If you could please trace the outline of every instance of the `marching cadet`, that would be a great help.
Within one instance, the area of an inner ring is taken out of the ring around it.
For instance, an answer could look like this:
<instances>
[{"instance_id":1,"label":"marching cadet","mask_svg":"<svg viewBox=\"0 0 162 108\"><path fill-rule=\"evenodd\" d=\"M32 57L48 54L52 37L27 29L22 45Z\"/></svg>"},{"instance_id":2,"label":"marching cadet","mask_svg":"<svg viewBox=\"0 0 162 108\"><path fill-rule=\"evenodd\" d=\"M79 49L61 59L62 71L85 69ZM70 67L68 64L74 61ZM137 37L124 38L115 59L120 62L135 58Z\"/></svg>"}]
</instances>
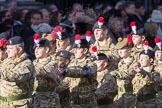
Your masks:
<instances>
[{"instance_id":1,"label":"marching cadet","mask_svg":"<svg viewBox=\"0 0 162 108\"><path fill-rule=\"evenodd\" d=\"M71 52L64 50L60 50L62 51L58 51L56 54L56 64L53 66L56 66L56 70L58 68L66 68L70 62L72 53L69 53ZM64 73L57 73L60 77L62 76L63 77L63 75L62 74ZM63 79L63 78L62 78L62 79Z\"/></svg>"},{"instance_id":2,"label":"marching cadet","mask_svg":"<svg viewBox=\"0 0 162 108\"><path fill-rule=\"evenodd\" d=\"M35 67L36 72L35 74L34 91L35 89L34 94L32 98L31 107L34 108L60 108L60 102L58 93L55 91L59 90L57 89L62 90L64 86L63 84L55 72L52 71L54 71L53 67L54 63L52 60L51 56L49 56L50 47L50 43L47 39L43 38L42 38L36 43L35 44L35 52L36 60L33 61L33 63ZM62 86L62 89L61 88Z\"/></svg>"},{"instance_id":3,"label":"marching cadet","mask_svg":"<svg viewBox=\"0 0 162 108\"><path fill-rule=\"evenodd\" d=\"M153 66L154 56L154 52L152 50L148 49L148 42L145 42L145 46L144 44L145 50L142 51L139 56L140 57L139 62L139 66L135 66L134 69L137 72L135 76L132 81L133 87L133 93L136 95L137 99L136 107L139 108L157 108L156 99L156 95L158 88L160 80L160 76L159 72L155 71L155 67Z\"/></svg>"},{"instance_id":4,"label":"marching cadet","mask_svg":"<svg viewBox=\"0 0 162 108\"><path fill-rule=\"evenodd\" d=\"M143 49L143 44L145 40L145 32L144 28L136 26L136 22L132 21L130 24L132 31L132 37L133 45L134 45L131 52L132 54L131 55L135 58L136 62L139 58L139 54Z\"/></svg>"},{"instance_id":5,"label":"marching cadet","mask_svg":"<svg viewBox=\"0 0 162 108\"><path fill-rule=\"evenodd\" d=\"M112 74L112 75L116 77L116 79L118 87L118 93L114 100L115 100L115 105L116 103L117 108L134 108L135 104L136 103L132 100L135 100L135 96L133 96L133 87L131 82L135 74L134 70L133 72L133 67L135 62L134 58L131 55L131 41L128 40L130 40L129 38L131 37L126 37L128 38L118 38L118 41L116 45L116 49L118 49L118 53L121 59L118 64L118 68L110 73Z\"/></svg>"},{"instance_id":6,"label":"marching cadet","mask_svg":"<svg viewBox=\"0 0 162 108\"><path fill-rule=\"evenodd\" d=\"M112 51L112 48L114 48L114 43L113 45L112 41L110 37L109 38L107 34L108 32L108 28L107 28L105 24L104 26L104 19L103 17L99 17L98 22L97 21L93 27L94 35L96 41L95 41L94 45L96 45L98 50L98 52L103 53L107 54L105 55L110 55Z\"/></svg>"},{"instance_id":7,"label":"marching cadet","mask_svg":"<svg viewBox=\"0 0 162 108\"><path fill-rule=\"evenodd\" d=\"M97 60L95 62L97 66L97 79L98 83L97 90L96 89L95 93L97 97L97 100L99 108L113 108L113 104L113 100L116 94L117 90L117 85L115 79L109 72L110 72L109 69L109 60L107 56L103 53L99 53L97 56ZM115 105L114 107L115 108Z\"/></svg>"},{"instance_id":8,"label":"marching cadet","mask_svg":"<svg viewBox=\"0 0 162 108\"><path fill-rule=\"evenodd\" d=\"M56 53L56 64L53 66L57 69L58 68L66 68L70 62L71 54L69 51L63 50ZM66 90L59 92L60 100L61 108L69 108L70 106L70 102L69 101L70 97L69 93L70 95L69 86ZM64 77L63 73L57 73L63 81ZM60 71L55 71L58 72Z\"/></svg>"},{"instance_id":9,"label":"marching cadet","mask_svg":"<svg viewBox=\"0 0 162 108\"><path fill-rule=\"evenodd\" d=\"M93 27L94 35L96 41L95 41L94 45L97 46L97 49L99 53L103 53L107 55L108 56L110 56L110 61L112 61L111 64L113 66L110 66L115 68L113 69L117 68L117 65L119 58L117 53L114 49L115 47L112 41L112 38L107 35L108 31L108 29L104 24L104 19L103 17L99 17L98 20Z\"/></svg>"},{"instance_id":10,"label":"marching cadet","mask_svg":"<svg viewBox=\"0 0 162 108\"><path fill-rule=\"evenodd\" d=\"M95 90L97 85L96 76L97 71L96 68L97 68L87 56L87 55L89 48L89 43L84 39L80 39L82 40L75 40L75 43L73 47L74 53L74 58L69 64L65 72L66 79L65 77L64 82L66 82L70 88L70 92L71 100L70 98L71 106L73 108L95 108L97 104L95 94ZM75 37L79 37L81 36L77 34Z\"/></svg>"},{"instance_id":11,"label":"marching cadet","mask_svg":"<svg viewBox=\"0 0 162 108\"><path fill-rule=\"evenodd\" d=\"M6 45L7 50L6 51L8 56L3 62L0 71L0 81L1 85L0 94L0 107L3 108L28 108L29 99L31 98L33 87L33 76L35 71L32 62L28 59L26 54L24 52L24 43L21 37L20 36L16 36L9 39L6 44L7 46Z\"/></svg>"},{"instance_id":12,"label":"marching cadet","mask_svg":"<svg viewBox=\"0 0 162 108\"><path fill-rule=\"evenodd\" d=\"M162 46L161 41L159 37L156 37L155 40L156 45L155 50L155 60L156 58L155 69L156 71L160 72L161 77L162 75ZM157 106L158 104L157 108L161 108L162 106L162 78L160 81L159 89L157 95Z\"/></svg>"},{"instance_id":13,"label":"marching cadet","mask_svg":"<svg viewBox=\"0 0 162 108\"><path fill-rule=\"evenodd\" d=\"M5 47L7 40L5 38L1 38L0 41L0 65L2 63L5 58L7 58L6 47Z\"/></svg>"}]
</instances>

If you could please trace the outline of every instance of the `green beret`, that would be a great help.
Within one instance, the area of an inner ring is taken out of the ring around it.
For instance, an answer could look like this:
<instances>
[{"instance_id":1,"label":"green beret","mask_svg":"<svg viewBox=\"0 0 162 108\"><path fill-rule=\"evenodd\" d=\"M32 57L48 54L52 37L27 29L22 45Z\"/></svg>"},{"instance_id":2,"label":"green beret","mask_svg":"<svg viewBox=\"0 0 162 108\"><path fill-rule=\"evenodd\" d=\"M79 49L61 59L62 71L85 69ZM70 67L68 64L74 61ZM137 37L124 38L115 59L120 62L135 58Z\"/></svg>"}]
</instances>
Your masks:
<instances>
[{"instance_id":1,"label":"green beret","mask_svg":"<svg viewBox=\"0 0 162 108\"><path fill-rule=\"evenodd\" d=\"M8 40L6 45L15 45L24 43L22 38L19 36L15 36L13 37Z\"/></svg>"}]
</instances>

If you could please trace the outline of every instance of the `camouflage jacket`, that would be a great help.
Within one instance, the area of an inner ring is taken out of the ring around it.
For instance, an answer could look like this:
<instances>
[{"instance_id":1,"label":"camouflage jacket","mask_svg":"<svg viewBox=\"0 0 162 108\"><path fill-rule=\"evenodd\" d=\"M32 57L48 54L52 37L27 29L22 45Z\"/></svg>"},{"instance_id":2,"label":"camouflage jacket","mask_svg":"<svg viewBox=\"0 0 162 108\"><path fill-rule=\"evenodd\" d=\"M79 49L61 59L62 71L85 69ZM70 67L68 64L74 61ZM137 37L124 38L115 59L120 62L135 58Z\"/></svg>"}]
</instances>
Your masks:
<instances>
[{"instance_id":1,"label":"camouflage jacket","mask_svg":"<svg viewBox=\"0 0 162 108\"><path fill-rule=\"evenodd\" d=\"M119 56L116 50L115 49L115 45L112 43L110 38L108 38L105 43L105 45L101 46L100 46L98 41L95 42L94 45L97 46L97 51L98 53L102 53L106 54L109 58L110 62L110 64L109 64L112 70L116 69L117 68L117 64L119 61ZM91 55L93 55L93 52L90 50Z\"/></svg>"},{"instance_id":2,"label":"camouflage jacket","mask_svg":"<svg viewBox=\"0 0 162 108\"><path fill-rule=\"evenodd\" d=\"M111 55L113 51L115 46L114 47L114 43L113 45L110 38L108 38L105 43L105 45L101 46L100 46L98 41L95 42L94 45L97 46L97 51L101 53L103 53L107 55ZM93 46L93 45L92 44L92 46ZM90 52L91 52L91 51L90 50Z\"/></svg>"},{"instance_id":3,"label":"camouflage jacket","mask_svg":"<svg viewBox=\"0 0 162 108\"><path fill-rule=\"evenodd\" d=\"M33 81L33 76L35 71L32 62L28 59L26 54L24 53L19 57L13 60L8 58L4 60L0 69L1 76L0 83L1 83L0 96L6 97L11 96L16 96L26 94L32 94L33 86L34 82Z\"/></svg>"},{"instance_id":4,"label":"camouflage jacket","mask_svg":"<svg viewBox=\"0 0 162 108\"><path fill-rule=\"evenodd\" d=\"M53 89L53 92L56 92L54 91L61 88L59 87L63 88L62 87L64 88L64 83L63 83L55 72L53 72L54 70L54 63L55 63L49 55L48 57L41 59L43 60L37 60L39 59L34 60L33 63L35 67L36 72L35 77L34 87L36 91L38 88L42 88ZM45 91L48 92L48 91L49 90Z\"/></svg>"},{"instance_id":5,"label":"camouflage jacket","mask_svg":"<svg viewBox=\"0 0 162 108\"><path fill-rule=\"evenodd\" d=\"M135 45L131 50L131 54L135 59L136 61L139 60L139 55L142 50L144 50L143 45L141 45L137 47Z\"/></svg>"},{"instance_id":6,"label":"camouflage jacket","mask_svg":"<svg viewBox=\"0 0 162 108\"><path fill-rule=\"evenodd\" d=\"M112 75L116 77L117 81L118 89L118 93L122 94L121 93L129 92L133 90L131 81L133 78L135 74L135 71L134 73L133 68L135 61L133 57L129 57L128 59L127 57L127 62L124 62L124 58L123 60L122 58L118 64L118 69L114 71L111 72Z\"/></svg>"},{"instance_id":7,"label":"camouflage jacket","mask_svg":"<svg viewBox=\"0 0 162 108\"><path fill-rule=\"evenodd\" d=\"M135 73L133 70L133 68L136 62L135 61L134 57L130 56L132 57L126 58L130 60L126 60L129 62L124 62L124 59L121 59L118 64L118 69L116 69L116 70L111 72L112 76L113 75L118 79L126 80L130 80L134 77Z\"/></svg>"},{"instance_id":8,"label":"camouflage jacket","mask_svg":"<svg viewBox=\"0 0 162 108\"><path fill-rule=\"evenodd\" d=\"M158 62L155 67L155 70L159 72L160 72L161 77L162 75L162 61L160 62Z\"/></svg>"},{"instance_id":9,"label":"camouflage jacket","mask_svg":"<svg viewBox=\"0 0 162 108\"><path fill-rule=\"evenodd\" d=\"M162 62L158 62L155 67L155 70L161 74L159 75L162 76ZM160 82L159 91L162 91L162 77L161 77Z\"/></svg>"},{"instance_id":10,"label":"camouflage jacket","mask_svg":"<svg viewBox=\"0 0 162 108\"><path fill-rule=\"evenodd\" d=\"M154 70L154 66L149 66L147 70L143 70L143 69L135 75L135 76L132 81L133 86L133 90L134 94L136 94L138 96L148 94L155 94L157 91L159 84L160 80L160 76L159 72L158 72Z\"/></svg>"},{"instance_id":11,"label":"camouflage jacket","mask_svg":"<svg viewBox=\"0 0 162 108\"><path fill-rule=\"evenodd\" d=\"M106 69L100 72L98 72L97 77L98 84L96 92L95 92L97 97L100 97L102 99L107 99L105 100L109 99L113 100L114 97L117 91L117 85L114 77L110 74L109 75L109 71Z\"/></svg>"},{"instance_id":12,"label":"camouflage jacket","mask_svg":"<svg viewBox=\"0 0 162 108\"><path fill-rule=\"evenodd\" d=\"M78 61L77 59L73 59L68 66L66 70L66 76L65 81L68 82L70 89L71 92L84 92L84 89L83 91L80 89L78 88L83 88L91 85L93 90L96 88L97 81L96 80L96 67L91 61L89 58L84 59L86 60ZM89 75L88 76L87 71L83 70L84 65L85 66L89 66L91 69L91 74Z\"/></svg>"}]
</instances>

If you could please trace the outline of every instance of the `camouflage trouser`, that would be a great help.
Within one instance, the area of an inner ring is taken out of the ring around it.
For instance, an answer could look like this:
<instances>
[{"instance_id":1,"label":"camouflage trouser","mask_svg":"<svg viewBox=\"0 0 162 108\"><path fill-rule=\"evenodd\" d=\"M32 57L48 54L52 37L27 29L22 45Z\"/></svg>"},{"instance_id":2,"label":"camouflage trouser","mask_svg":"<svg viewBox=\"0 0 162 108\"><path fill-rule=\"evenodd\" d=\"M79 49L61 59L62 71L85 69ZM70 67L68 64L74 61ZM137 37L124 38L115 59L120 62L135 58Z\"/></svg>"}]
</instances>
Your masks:
<instances>
[{"instance_id":1,"label":"camouflage trouser","mask_svg":"<svg viewBox=\"0 0 162 108\"><path fill-rule=\"evenodd\" d=\"M97 105L97 101L95 96L94 93L84 92L86 93L71 93L71 100L70 98L71 102L71 106L70 104L71 108L98 108Z\"/></svg>"},{"instance_id":2,"label":"camouflage trouser","mask_svg":"<svg viewBox=\"0 0 162 108\"><path fill-rule=\"evenodd\" d=\"M156 99L152 99L145 101L141 102L137 102L136 107L137 108L157 108Z\"/></svg>"},{"instance_id":3,"label":"camouflage trouser","mask_svg":"<svg viewBox=\"0 0 162 108\"><path fill-rule=\"evenodd\" d=\"M121 95L119 93L114 99L115 103L114 103L117 108L135 108L136 102L136 96L135 96L130 92L131 93L128 92Z\"/></svg>"},{"instance_id":4,"label":"camouflage trouser","mask_svg":"<svg viewBox=\"0 0 162 108\"><path fill-rule=\"evenodd\" d=\"M118 107L114 105L116 104L110 104L108 105L98 105L98 108L118 108Z\"/></svg>"},{"instance_id":5,"label":"camouflage trouser","mask_svg":"<svg viewBox=\"0 0 162 108\"><path fill-rule=\"evenodd\" d=\"M68 90L66 90L60 93L59 94L60 100L60 104L61 106L59 107L64 108L69 108L70 106L70 91Z\"/></svg>"},{"instance_id":6,"label":"camouflage trouser","mask_svg":"<svg viewBox=\"0 0 162 108\"><path fill-rule=\"evenodd\" d=\"M162 108L162 91L159 91L156 97L157 108Z\"/></svg>"},{"instance_id":7,"label":"camouflage trouser","mask_svg":"<svg viewBox=\"0 0 162 108\"><path fill-rule=\"evenodd\" d=\"M29 100L30 99L24 99L22 100L14 101L10 102L6 102L0 101L0 108L28 108Z\"/></svg>"},{"instance_id":8,"label":"camouflage trouser","mask_svg":"<svg viewBox=\"0 0 162 108\"><path fill-rule=\"evenodd\" d=\"M32 98L32 101L30 105L30 108L60 108L60 102L58 94L57 94L54 92L38 92L34 94Z\"/></svg>"}]
</instances>

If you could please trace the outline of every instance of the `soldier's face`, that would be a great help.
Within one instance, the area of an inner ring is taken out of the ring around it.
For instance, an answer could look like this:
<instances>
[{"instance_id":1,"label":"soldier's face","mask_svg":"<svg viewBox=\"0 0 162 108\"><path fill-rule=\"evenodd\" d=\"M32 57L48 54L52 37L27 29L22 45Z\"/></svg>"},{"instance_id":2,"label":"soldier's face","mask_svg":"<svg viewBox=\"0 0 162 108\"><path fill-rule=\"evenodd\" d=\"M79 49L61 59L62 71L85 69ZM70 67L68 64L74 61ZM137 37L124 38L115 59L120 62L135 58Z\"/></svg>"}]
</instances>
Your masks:
<instances>
[{"instance_id":1,"label":"soldier's face","mask_svg":"<svg viewBox=\"0 0 162 108\"><path fill-rule=\"evenodd\" d=\"M19 53L18 54L19 51L16 45L7 45L7 50L6 51L9 59L10 58L16 58Z\"/></svg>"},{"instance_id":2,"label":"soldier's face","mask_svg":"<svg viewBox=\"0 0 162 108\"><path fill-rule=\"evenodd\" d=\"M67 45L69 42L66 38L65 40L57 40L57 44L55 45L57 45L57 49L61 50L66 49Z\"/></svg>"},{"instance_id":3,"label":"soldier's face","mask_svg":"<svg viewBox=\"0 0 162 108\"><path fill-rule=\"evenodd\" d=\"M162 61L162 51L161 50L157 50L155 53L155 57L158 61Z\"/></svg>"},{"instance_id":4,"label":"soldier's face","mask_svg":"<svg viewBox=\"0 0 162 108\"><path fill-rule=\"evenodd\" d=\"M59 68L66 66L66 59L62 57L58 56L56 58L56 62Z\"/></svg>"},{"instance_id":5,"label":"soldier's face","mask_svg":"<svg viewBox=\"0 0 162 108\"><path fill-rule=\"evenodd\" d=\"M120 49L119 48L118 53L121 58L125 58L129 56L129 49L127 48L123 48L125 49Z\"/></svg>"},{"instance_id":6,"label":"soldier's face","mask_svg":"<svg viewBox=\"0 0 162 108\"><path fill-rule=\"evenodd\" d=\"M141 67L145 67L150 66L152 61L149 57L148 55L142 54L140 56L140 62L139 60Z\"/></svg>"},{"instance_id":7,"label":"soldier's face","mask_svg":"<svg viewBox=\"0 0 162 108\"><path fill-rule=\"evenodd\" d=\"M86 52L84 48L74 48L73 51L74 51L74 55L76 59L80 59L84 58L87 52Z\"/></svg>"},{"instance_id":8,"label":"soldier's face","mask_svg":"<svg viewBox=\"0 0 162 108\"><path fill-rule=\"evenodd\" d=\"M104 60L96 60L95 62L97 66L97 72L99 72L105 69L107 65L107 62Z\"/></svg>"},{"instance_id":9,"label":"soldier's face","mask_svg":"<svg viewBox=\"0 0 162 108\"><path fill-rule=\"evenodd\" d=\"M47 53L46 47L36 47L35 50L35 56L38 60L39 59L46 57Z\"/></svg>"},{"instance_id":10,"label":"soldier's face","mask_svg":"<svg viewBox=\"0 0 162 108\"><path fill-rule=\"evenodd\" d=\"M94 31L94 35L96 40L100 40L99 41L104 39L103 30L104 29L95 29Z\"/></svg>"},{"instance_id":11,"label":"soldier's face","mask_svg":"<svg viewBox=\"0 0 162 108\"><path fill-rule=\"evenodd\" d=\"M142 37L137 35L132 35L132 40L134 45L136 46L141 44L142 42Z\"/></svg>"}]
</instances>

